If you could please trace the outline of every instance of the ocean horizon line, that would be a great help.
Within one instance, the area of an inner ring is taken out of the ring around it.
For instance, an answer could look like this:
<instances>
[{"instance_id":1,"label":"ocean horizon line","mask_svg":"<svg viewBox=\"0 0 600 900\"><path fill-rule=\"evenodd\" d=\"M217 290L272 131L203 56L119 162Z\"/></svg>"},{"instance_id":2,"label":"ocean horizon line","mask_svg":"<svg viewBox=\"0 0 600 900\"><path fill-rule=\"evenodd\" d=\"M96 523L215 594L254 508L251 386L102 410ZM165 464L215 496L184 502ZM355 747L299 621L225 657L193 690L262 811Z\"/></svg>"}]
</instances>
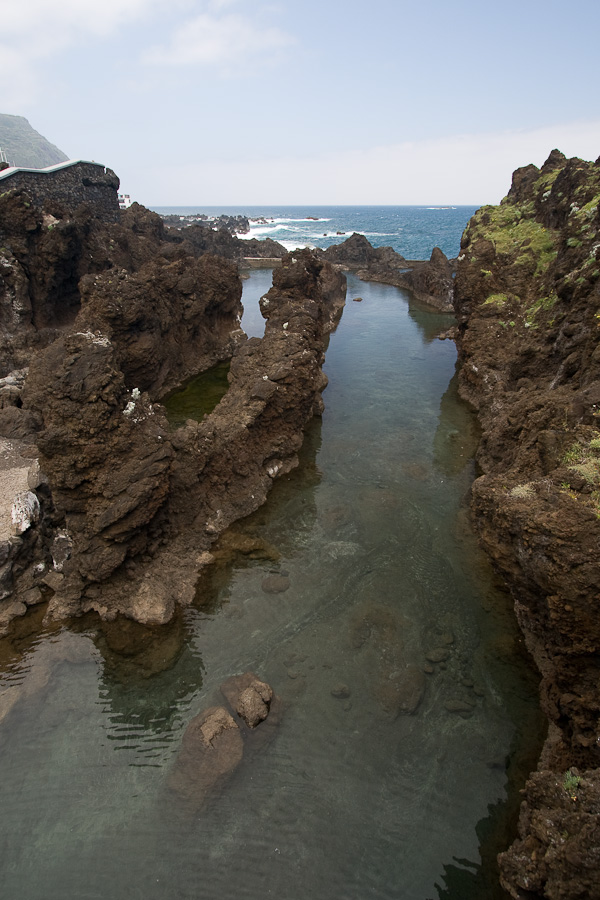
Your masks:
<instances>
[{"instance_id":1,"label":"ocean horizon line","mask_svg":"<svg viewBox=\"0 0 600 900\"><path fill-rule=\"evenodd\" d=\"M264 209L275 208L298 209L348 209L352 208L357 209L446 209L479 208L482 204L450 204L444 203L424 202L419 204L327 204L323 203L315 204L287 204L283 203L271 204L161 204L146 204L148 209L155 211L167 209L238 209L245 208Z\"/></svg>"}]
</instances>

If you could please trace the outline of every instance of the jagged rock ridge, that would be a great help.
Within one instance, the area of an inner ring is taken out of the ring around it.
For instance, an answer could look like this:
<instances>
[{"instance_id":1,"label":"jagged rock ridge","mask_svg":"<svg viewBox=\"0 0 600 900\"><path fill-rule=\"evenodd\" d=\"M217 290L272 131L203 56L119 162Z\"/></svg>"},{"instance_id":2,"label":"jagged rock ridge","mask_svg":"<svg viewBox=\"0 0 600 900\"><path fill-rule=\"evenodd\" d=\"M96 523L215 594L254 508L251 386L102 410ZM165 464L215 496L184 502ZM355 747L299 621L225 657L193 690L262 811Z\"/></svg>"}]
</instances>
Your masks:
<instances>
[{"instance_id":1,"label":"jagged rock ridge","mask_svg":"<svg viewBox=\"0 0 600 900\"><path fill-rule=\"evenodd\" d=\"M37 524L2 542L0 570L0 625L51 593L50 612L56 616L75 615L93 608L108 620L120 612L142 622L166 622L177 605L190 602L199 570L215 537L231 522L262 504L274 478L295 466L305 424L322 406L320 393L327 382L321 371L326 335L341 312L345 293L345 277L307 251L285 258L263 308L267 322L265 339L248 341L241 330L241 283L236 262L206 252L201 230L219 241L236 241L230 235L193 226L184 233L166 228L160 217L135 203L114 223L97 221L87 203L75 208L52 198L40 209L22 188L0 196L0 434L26 456L18 457L21 473L27 457L40 456L41 468L25 480L42 511ZM231 356L229 392L216 411L204 421L172 433L157 400L186 379Z\"/></svg>"},{"instance_id":2,"label":"jagged rock ridge","mask_svg":"<svg viewBox=\"0 0 600 900\"><path fill-rule=\"evenodd\" d=\"M62 515L72 542L71 558L64 565L48 610L59 618L93 609L108 619L120 612L145 623L162 623L171 619L176 606L191 603L200 567L210 562L209 548L219 534L234 521L262 505L274 479L295 466L305 424L322 409L324 341L343 305L344 277L306 251L286 259L263 303L267 320L265 338L241 341L231 359L229 390L212 414L170 433L161 407L151 401L164 389L161 362L170 360L168 339L146 348L156 361L155 380L143 383L144 390L131 386L132 332L127 315L117 315L118 329L111 325L106 332L83 330L88 321L104 321L85 307L70 334L54 342L32 361L24 393L24 406L43 422L37 437L41 467L48 477L57 514ZM194 275L177 263L165 264L174 276L170 296L172 328L178 329L176 279ZM120 297L118 283L107 299L118 308ZM149 320L154 320L153 295L148 294ZM202 256L197 265L213 265L218 261ZM187 309L183 292L182 312Z\"/></svg>"}]
</instances>

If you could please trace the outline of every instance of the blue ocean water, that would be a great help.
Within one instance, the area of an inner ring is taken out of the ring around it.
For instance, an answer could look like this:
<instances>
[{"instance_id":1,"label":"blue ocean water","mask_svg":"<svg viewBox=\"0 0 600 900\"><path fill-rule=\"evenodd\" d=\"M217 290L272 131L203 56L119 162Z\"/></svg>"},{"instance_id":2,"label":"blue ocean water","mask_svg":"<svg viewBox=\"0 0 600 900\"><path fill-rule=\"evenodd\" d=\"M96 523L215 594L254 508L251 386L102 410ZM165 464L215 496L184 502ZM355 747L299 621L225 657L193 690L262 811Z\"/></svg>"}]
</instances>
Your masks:
<instances>
[{"instance_id":1,"label":"blue ocean water","mask_svg":"<svg viewBox=\"0 0 600 900\"><path fill-rule=\"evenodd\" d=\"M469 220L477 208L472 206L444 207L412 206L287 206L191 207L154 207L157 213L172 215L206 214L210 216L227 215L244 215L252 220L250 233L239 237L272 238L290 250L305 246L325 248L344 241L354 232L363 233L374 247L390 246L408 259L427 259L436 245L450 258L458 255L461 235Z\"/></svg>"}]
</instances>

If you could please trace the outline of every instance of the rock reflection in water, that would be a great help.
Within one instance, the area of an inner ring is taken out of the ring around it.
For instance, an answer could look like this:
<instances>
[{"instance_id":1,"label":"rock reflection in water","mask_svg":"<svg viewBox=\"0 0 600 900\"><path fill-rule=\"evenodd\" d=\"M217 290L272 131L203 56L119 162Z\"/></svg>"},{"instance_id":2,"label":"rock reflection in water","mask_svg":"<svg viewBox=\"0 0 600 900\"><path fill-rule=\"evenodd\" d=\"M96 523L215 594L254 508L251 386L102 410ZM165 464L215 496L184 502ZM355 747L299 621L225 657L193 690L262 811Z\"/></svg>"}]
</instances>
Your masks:
<instances>
[{"instance_id":1,"label":"rock reflection in water","mask_svg":"<svg viewBox=\"0 0 600 900\"><path fill-rule=\"evenodd\" d=\"M433 447L433 458L436 469L449 477L457 476L467 466L469 471L473 471L473 459L480 436L480 432L477 421L465 404L460 401L458 395L458 377L455 373L441 399L438 425L435 433Z\"/></svg>"},{"instance_id":2,"label":"rock reflection in water","mask_svg":"<svg viewBox=\"0 0 600 900\"><path fill-rule=\"evenodd\" d=\"M147 679L173 668L182 651L187 637L182 615L178 614L169 624L162 626L146 626L121 616L111 622L104 622L94 615L74 623L74 627L92 629L93 639L104 660L104 673L106 677L118 682L129 683L142 679Z\"/></svg>"}]
</instances>

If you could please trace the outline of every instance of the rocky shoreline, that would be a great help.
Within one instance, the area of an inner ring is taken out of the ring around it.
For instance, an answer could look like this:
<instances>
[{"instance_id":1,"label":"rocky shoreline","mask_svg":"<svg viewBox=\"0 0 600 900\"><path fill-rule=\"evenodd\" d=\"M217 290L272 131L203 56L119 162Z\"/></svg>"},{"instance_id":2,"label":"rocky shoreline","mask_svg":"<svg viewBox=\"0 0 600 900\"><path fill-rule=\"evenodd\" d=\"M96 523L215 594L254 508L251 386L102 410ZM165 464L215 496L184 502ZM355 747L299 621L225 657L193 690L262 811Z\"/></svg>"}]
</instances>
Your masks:
<instances>
[{"instance_id":1,"label":"rocky shoreline","mask_svg":"<svg viewBox=\"0 0 600 900\"><path fill-rule=\"evenodd\" d=\"M241 283L236 262L206 252L201 233L219 234L193 225L184 239L166 229L160 217L135 204L114 225L94 223L90 209L36 208L20 189L0 197L4 325L0 357L4 377L0 432L39 459L25 476L28 488L17 496L24 511L19 532L6 537L0 574L0 624L3 628L33 605L48 599L48 617L63 618L94 610L107 621L121 614L148 625L170 621L177 607L191 603L200 569L210 561L209 547L227 526L263 503L274 479L295 466L305 424L322 410L324 348L345 301L345 276L307 250L285 256L262 306L267 323L264 338L248 340L241 330ZM171 432L158 400L183 381L223 359L231 359L228 394L211 415Z\"/></svg>"},{"instance_id":2,"label":"rocky shoreline","mask_svg":"<svg viewBox=\"0 0 600 900\"><path fill-rule=\"evenodd\" d=\"M30 608L47 600L50 620L95 612L108 623L120 615L143 624L164 625L193 600L200 571L214 559L210 547L230 524L260 507L275 479L295 466L306 423L322 411L324 350L345 301L344 271L409 290L420 301L457 316L460 393L477 411L483 434L477 456L480 473L472 488L472 510L481 542L513 594L518 621L542 677L541 702L550 726L540 764L525 788L517 841L500 857L502 884L513 898L600 898L600 827L599 570L597 560L600 537L600 166L552 152L544 166L516 170L509 194L499 207L484 207L471 219L455 262L435 248L429 261L406 260L390 248L375 249L358 233L328 250L288 253L274 241L241 241L228 231L193 223L176 230L136 203L113 224L95 222L90 207L35 206L24 189L0 195L0 433L3 437L0 473L18 494L10 510L4 509L0 567L0 633ZM231 361L229 390L215 411L172 431L159 400L191 376L226 358ZM282 260L261 308L267 324L264 339L247 339L240 327L240 265L245 256Z\"/></svg>"},{"instance_id":3,"label":"rocky shoreline","mask_svg":"<svg viewBox=\"0 0 600 900\"><path fill-rule=\"evenodd\" d=\"M533 165L515 171L508 197L497 207L483 207L472 219L463 236L455 284L460 392L476 409L483 432L477 456L481 473L472 487L472 510L481 542L513 594L517 616L528 647L541 673L541 703L549 722L548 737L537 769L525 787L517 840L500 858L502 884L513 898L596 898L600 896L600 774L600 568L597 561L600 542L600 329L600 162L588 163L553 152L540 171Z\"/></svg>"}]
</instances>

